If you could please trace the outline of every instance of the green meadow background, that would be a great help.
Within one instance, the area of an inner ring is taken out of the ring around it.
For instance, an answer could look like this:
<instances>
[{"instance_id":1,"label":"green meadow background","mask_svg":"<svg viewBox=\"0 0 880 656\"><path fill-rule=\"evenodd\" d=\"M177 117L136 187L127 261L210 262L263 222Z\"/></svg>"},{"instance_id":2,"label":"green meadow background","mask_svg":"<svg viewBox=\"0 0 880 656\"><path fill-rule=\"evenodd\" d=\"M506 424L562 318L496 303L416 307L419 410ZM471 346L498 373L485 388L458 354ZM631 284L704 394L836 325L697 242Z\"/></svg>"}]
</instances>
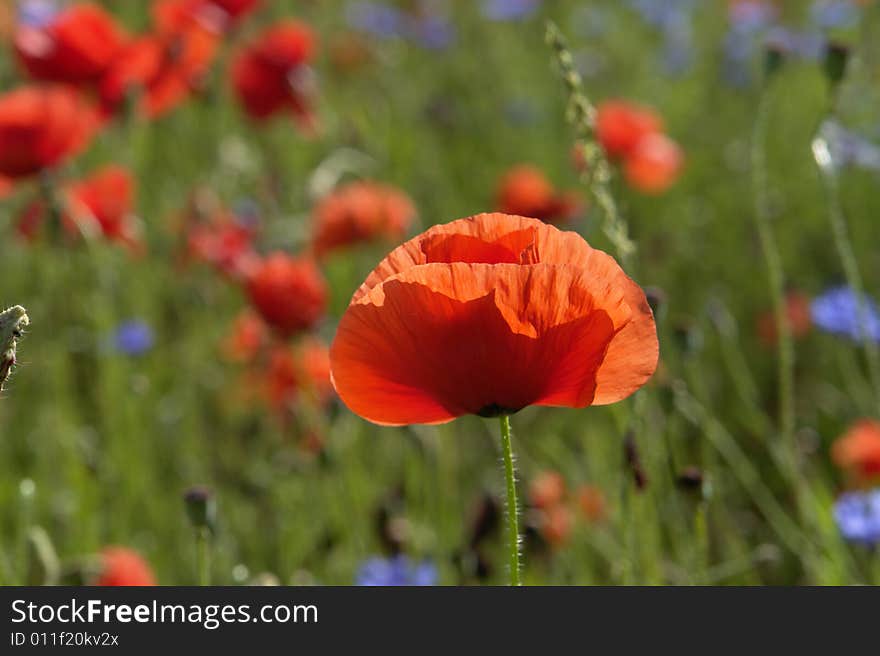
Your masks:
<instances>
[{"instance_id":1,"label":"green meadow background","mask_svg":"<svg viewBox=\"0 0 880 656\"><path fill-rule=\"evenodd\" d=\"M844 482L828 458L829 445L853 420L878 412L859 347L816 331L796 343L796 445L784 445L778 435L776 353L756 336L756 317L771 308L771 294L757 236L749 146L762 87L759 55L751 85L730 87L719 72L727 3L704 1L694 15L694 64L684 76L666 76L658 64L662 37L621 2L551 0L529 21L503 24L481 18L476 2L452 3L457 39L449 49L434 52L402 41L370 41L371 60L350 73L332 65L328 44L348 36L342 2L268 2L227 42L205 93L160 120L119 122L63 171L76 178L109 161L131 166L139 181L137 212L144 222L149 254L138 260L104 241L83 248L21 243L14 235L15 216L37 191L29 188L0 203L0 305L24 304L33 323L19 348L20 365L0 399L0 583L42 582L27 533L40 526L65 564L113 543L131 546L146 556L163 585L197 582L195 535L184 510L183 493L196 483L213 489L218 507L210 577L215 584L244 583L265 572L285 583L351 584L362 561L383 552L376 511L392 495L409 525L407 553L434 561L442 584L478 582L457 565L479 499L503 491L497 421L468 417L440 427L379 428L363 421L337 403L311 422L325 437L325 452L317 458L302 451L299 437L260 405L242 402L242 370L222 357L220 344L246 300L239 289L206 266L177 267L173 221L196 187L208 187L231 207L243 197L257 202L264 227L260 249L299 250L308 234L315 170L332 155L350 164L349 174L394 183L413 196L422 228L493 208L496 181L509 166L531 161L563 189L580 185L570 157L575 133L566 120L566 93L544 34L544 19L553 18L566 35L577 61L602 62L583 81L590 99L626 98L654 106L687 155L683 177L666 195L642 196L615 180L614 192L638 248L630 276L667 294L657 318L663 367L638 397L614 406L581 410L529 408L511 418L523 499L530 480L544 470L558 470L573 488L586 482L604 491L608 517L599 523L576 517L569 540L556 549L527 538L523 581L530 584L880 584L880 557L841 540L830 509ZM875 126L880 102L880 24L873 8L856 31L838 35L855 49L848 76L835 102L817 62L789 61L776 76L768 95L768 195L787 284L813 296L842 278L842 267L831 240L826 196L809 145L830 110L849 126ZM283 118L261 126L245 121L229 92L225 63L237 43L283 15L308 20L322 37L318 61L320 137L306 140ZM840 195L867 290L880 291L877 173L852 169L842 172ZM328 342L351 294L389 247L374 244L332 259L323 267L332 287L331 312L318 331ZM114 327L129 319L145 320L156 332L156 345L142 357L125 356L108 346ZM148 27L149 2L104 2L132 31ZM498 526L486 549L491 583L506 582L503 531ZM598 248L611 250L597 211L588 211L571 226ZM628 431L636 442L648 483L639 491L623 452ZM5 91L20 81L6 43L0 58L0 84ZM675 480L690 465L704 474L703 489L682 489ZM785 4L787 23L805 21L806 1ZM591 27L584 7L601 8L609 19L602 29Z\"/></svg>"}]
</instances>

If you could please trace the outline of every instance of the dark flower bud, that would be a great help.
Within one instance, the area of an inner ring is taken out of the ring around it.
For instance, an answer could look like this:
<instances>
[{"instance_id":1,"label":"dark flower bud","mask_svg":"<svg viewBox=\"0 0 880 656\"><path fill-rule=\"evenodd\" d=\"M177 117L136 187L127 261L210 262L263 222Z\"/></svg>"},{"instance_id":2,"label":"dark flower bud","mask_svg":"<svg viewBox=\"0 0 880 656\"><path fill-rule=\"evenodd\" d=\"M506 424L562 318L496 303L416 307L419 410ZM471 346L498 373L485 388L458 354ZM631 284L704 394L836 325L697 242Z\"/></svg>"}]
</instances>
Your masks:
<instances>
[{"instance_id":1,"label":"dark flower bud","mask_svg":"<svg viewBox=\"0 0 880 656\"><path fill-rule=\"evenodd\" d=\"M216 524L216 503L214 495L210 489L200 486L195 486L186 491L184 495L184 500L187 514L192 525L198 529L207 529L213 532Z\"/></svg>"},{"instance_id":2,"label":"dark flower bud","mask_svg":"<svg viewBox=\"0 0 880 656\"><path fill-rule=\"evenodd\" d=\"M629 430L624 439L624 449L625 461L633 476L633 478L637 491L643 491L647 486L648 480L647 475L643 468L637 444L635 440L635 434Z\"/></svg>"},{"instance_id":3,"label":"dark flower bud","mask_svg":"<svg viewBox=\"0 0 880 656\"><path fill-rule=\"evenodd\" d=\"M766 80L772 78L781 68L785 61L786 53L784 47L780 44L771 42L766 45L764 56L764 71Z\"/></svg>"},{"instance_id":4,"label":"dark flower bud","mask_svg":"<svg viewBox=\"0 0 880 656\"><path fill-rule=\"evenodd\" d=\"M661 314L665 309L667 301L667 294L662 288L654 286L644 287L646 298L653 312L655 319L659 320Z\"/></svg>"},{"instance_id":5,"label":"dark flower bud","mask_svg":"<svg viewBox=\"0 0 880 656\"><path fill-rule=\"evenodd\" d=\"M843 44L833 42L829 42L826 46L823 58L823 67L825 74L832 86L835 86L841 82L845 75L850 52L849 47Z\"/></svg>"},{"instance_id":6,"label":"dark flower bud","mask_svg":"<svg viewBox=\"0 0 880 656\"><path fill-rule=\"evenodd\" d=\"M678 475L677 480L677 484L680 489L691 492L701 490L704 480L704 475L701 469L695 466L687 466Z\"/></svg>"}]
</instances>

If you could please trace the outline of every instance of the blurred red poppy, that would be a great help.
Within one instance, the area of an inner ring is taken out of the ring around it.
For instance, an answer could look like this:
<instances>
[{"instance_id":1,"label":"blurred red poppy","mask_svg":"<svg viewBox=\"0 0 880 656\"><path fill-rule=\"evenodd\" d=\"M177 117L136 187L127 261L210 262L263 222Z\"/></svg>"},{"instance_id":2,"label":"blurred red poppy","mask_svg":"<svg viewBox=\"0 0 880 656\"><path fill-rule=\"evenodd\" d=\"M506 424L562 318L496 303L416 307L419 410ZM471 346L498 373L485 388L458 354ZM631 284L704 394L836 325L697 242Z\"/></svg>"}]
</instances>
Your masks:
<instances>
[{"instance_id":1,"label":"blurred red poppy","mask_svg":"<svg viewBox=\"0 0 880 656\"><path fill-rule=\"evenodd\" d=\"M258 258L253 249L256 232L254 227L239 222L235 217L224 211L220 211L212 216L209 220L196 223L191 227L187 237L189 254L196 259L211 264L224 274L235 279L246 278L250 269L255 265Z\"/></svg>"},{"instance_id":2,"label":"blurred red poppy","mask_svg":"<svg viewBox=\"0 0 880 656\"><path fill-rule=\"evenodd\" d=\"M624 158L632 155L643 138L649 135L660 133L663 128L662 120L656 113L649 109L622 100L613 100L602 103L598 108L595 123L596 136L609 158L614 159Z\"/></svg>"},{"instance_id":3,"label":"blurred red poppy","mask_svg":"<svg viewBox=\"0 0 880 656\"><path fill-rule=\"evenodd\" d=\"M330 382L329 356L327 346L311 337L292 349L286 345L278 345L270 351L263 380L265 387L266 398L270 405L277 409L288 407L304 394L312 401L319 403L327 402L332 393L332 386Z\"/></svg>"},{"instance_id":4,"label":"blurred red poppy","mask_svg":"<svg viewBox=\"0 0 880 656\"><path fill-rule=\"evenodd\" d=\"M130 172L121 166L111 165L100 170L88 178L72 183L65 187L59 195L62 225L69 236L76 237L83 235L90 236L101 234L109 240L120 242L136 253L142 250L138 222L133 213L133 207L136 183ZM46 204L42 201L36 201L28 206L20 217L16 230L27 239L36 238L46 218Z\"/></svg>"},{"instance_id":5,"label":"blurred red poppy","mask_svg":"<svg viewBox=\"0 0 880 656\"><path fill-rule=\"evenodd\" d=\"M269 340L269 328L257 313L247 310L238 315L234 320L231 332L224 342L223 352L230 360L248 363L254 361L260 352L267 344Z\"/></svg>"},{"instance_id":6,"label":"blurred red poppy","mask_svg":"<svg viewBox=\"0 0 880 656\"><path fill-rule=\"evenodd\" d=\"M139 110L152 119L161 116L180 104L199 88L210 69L220 44L220 26L211 21L189 13L179 0L168 0L154 4L155 33L135 39L123 49L100 82L99 92L103 109L109 115L121 107L129 94L140 92Z\"/></svg>"},{"instance_id":7,"label":"blurred red poppy","mask_svg":"<svg viewBox=\"0 0 880 656\"><path fill-rule=\"evenodd\" d=\"M24 86L0 96L0 175L14 179L29 176L56 165L75 154L86 146L96 130L98 123L96 114L73 89L61 86Z\"/></svg>"},{"instance_id":8,"label":"blurred red poppy","mask_svg":"<svg viewBox=\"0 0 880 656\"><path fill-rule=\"evenodd\" d=\"M313 327L323 316L327 300L327 286L320 272L312 260L305 258L295 258L277 251L256 265L247 280L247 291L251 302L267 323L283 338Z\"/></svg>"},{"instance_id":9,"label":"blurred red poppy","mask_svg":"<svg viewBox=\"0 0 880 656\"><path fill-rule=\"evenodd\" d=\"M95 221L103 234L108 240L120 242L138 251L141 247L139 226L133 212L136 189L136 182L129 169L116 165L108 165L86 179L72 184L68 188L69 200L69 211L76 216L83 216L76 221L80 223L87 217Z\"/></svg>"},{"instance_id":10,"label":"blurred red poppy","mask_svg":"<svg viewBox=\"0 0 880 656\"><path fill-rule=\"evenodd\" d=\"M578 234L560 231L535 219L499 214L484 214L434 227L396 249L378 265L355 294L341 320L331 351L332 376L337 393L352 411L377 424L443 423L467 413L489 416L515 412L528 405L580 407L613 403L631 395L651 377L657 365L658 345L653 317L643 292L606 253L591 248Z\"/></svg>"},{"instance_id":11,"label":"blurred red poppy","mask_svg":"<svg viewBox=\"0 0 880 656\"><path fill-rule=\"evenodd\" d=\"M290 20L273 26L259 36L257 40L240 51L233 62L231 73L233 88L245 112L253 119L264 120L280 112L290 111L302 129L310 132L314 130L315 124L311 108L314 91L314 79L312 69L308 66L315 49L315 36L310 27L303 23Z\"/></svg>"},{"instance_id":12,"label":"blurred red poppy","mask_svg":"<svg viewBox=\"0 0 880 656\"><path fill-rule=\"evenodd\" d=\"M571 533L573 523L571 510L567 506L561 505L553 505L541 511L540 517L541 519L540 528L541 534L550 545L555 548L561 547L568 539Z\"/></svg>"},{"instance_id":13,"label":"blurred red poppy","mask_svg":"<svg viewBox=\"0 0 880 656\"><path fill-rule=\"evenodd\" d=\"M785 297L785 314L792 337L797 338L805 337L810 331L812 326L811 302L808 296L798 291L791 291ZM758 317L757 326L758 337L765 346L772 347L778 343L775 315L771 312L765 312Z\"/></svg>"},{"instance_id":14,"label":"blurred red poppy","mask_svg":"<svg viewBox=\"0 0 880 656\"><path fill-rule=\"evenodd\" d=\"M531 482L529 486L529 499L532 505L539 508L547 508L558 504L562 502L566 493L566 484L564 479L560 473L555 471L545 471L536 476Z\"/></svg>"},{"instance_id":15,"label":"blurred red poppy","mask_svg":"<svg viewBox=\"0 0 880 656\"><path fill-rule=\"evenodd\" d=\"M101 586L152 586L156 585L154 574L146 561L134 550L119 546L111 546L104 549L101 553L101 571L94 585Z\"/></svg>"},{"instance_id":16,"label":"blurred red poppy","mask_svg":"<svg viewBox=\"0 0 880 656\"><path fill-rule=\"evenodd\" d=\"M681 170L684 158L681 150L677 144L665 135L659 134L651 134L642 139L626 160L624 169L626 178L631 186L645 193L654 194L660 193L666 190L675 182Z\"/></svg>"},{"instance_id":17,"label":"blurred red poppy","mask_svg":"<svg viewBox=\"0 0 880 656\"><path fill-rule=\"evenodd\" d=\"M209 0L215 5L219 7L225 11L233 21L239 20L259 6L261 0Z\"/></svg>"},{"instance_id":18,"label":"blurred red poppy","mask_svg":"<svg viewBox=\"0 0 880 656\"><path fill-rule=\"evenodd\" d=\"M606 516L606 501L605 496L601 489L593 485L584 484L577 489L576 496L579 508L584 517L589 520L595 522L602 521Z\"/></svg>"},{"instance_id":19,"label":"blurred red poppy","mask_svg":"<svg viewBox=\"0 0 880 656\"><path fill-rule=\"evenodd\" d=\"M502 178L499 184L496 204L499 210L504 213L535 218L548 223L563 223L578 213L579 203L577 195L573 193L558 193L539 169L526 163L510 169Z\"/></svg>"},{"instance_id":20,"label":"blurred red poppy","mask_svg":"<svg viewBox=\"0 0 880 656\"><path fill-rule=\"evenodd\" d=\"M880 477L880 421L872 419L862 419L851 426L846 433L834 442L831 453L832 458L837 465L848 472L858 483L869 483Z\"/></svg>"},{"instance_id":21,"label":"blurred red poppy","mask_svg":"<svg viewBox=\"0 0 880 656\"><path fill-rule=\"evenodd\" d=\"M313 248L318 257L342 247L379 238L398 240L402 238L411 224L416 213L415 207L407 195L393 187L369 181L358 181L343 186L328 195L319 202L314 211L314 225Z\"/></svg>"},{"instance_id":22,"label":"blurred red poppy","mask_svg":"<svg viewBox=\"0 0 880 656\"><path fill-rule=\"evenodd\" d=\"M91 3L73 4L61 11L46 25L37 27L22 25L15 31L14 46L19 60L30 75L37 79L56 82L79 84L95 81L107 70L124 44L126 37L123 31L103 8Z\"/></svg>"}]
</instances>

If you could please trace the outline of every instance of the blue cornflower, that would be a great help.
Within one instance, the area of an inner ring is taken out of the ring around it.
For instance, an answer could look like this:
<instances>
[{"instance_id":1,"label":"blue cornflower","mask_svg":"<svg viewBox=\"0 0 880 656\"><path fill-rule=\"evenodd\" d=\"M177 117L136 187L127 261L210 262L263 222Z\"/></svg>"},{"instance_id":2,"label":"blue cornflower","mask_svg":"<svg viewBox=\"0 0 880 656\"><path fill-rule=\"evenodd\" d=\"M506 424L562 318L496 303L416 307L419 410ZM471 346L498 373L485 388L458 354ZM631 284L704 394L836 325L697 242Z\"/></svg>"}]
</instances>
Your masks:
<instances>
[{"instance_id":1,"label":"blue cornflower","mask_svg":"<svg viewBox=\"0 0 880 656\"><path fill-rule=\"evenodd\" d=\"M817 26L824 29L845 28L854 26L859 21L859 8L850 0L818 0L810 7L810 16L813 23Z\"/></svg>"},{"instance_id":2,"label":"blue cornflower","mask_svg":"<svg viewBox=\"0 0 880 656\"><path fill-rule=\"evenodd\" d=\"M414 41L426 49L435 50L442 50L447 48L455 41L455 28L447 18L436 14L428 14L410 18L407 23L406 34Z\"/></svg>"},{"instance_id":3,"label":"blue cornflower","mask_svg":"<svg viewBox=\"0 0 880 656\"><path fill-rule=\"evenodd\" d=\"M427 586L436 585L437 579L437 570L433 563L427 560L415 564L406 555L397 555L389 558L373 557L365 561L361 566L356 577L356 585L363 586Z\"/></svg>"},{"instance_id":4,"label":"blue cornflower","mask_svg":"<svg viewBox=\"0 0 880 656\"><path fill-rule=\"evenodd\" d=\"M818 135L827 147L830 158L829 165L838 168L852 165L858 167L875 170L880 170L880 146L858 134L844 127L836 121L829 119L824 122L820 128Z\"/></svg>"},{"instance_id":5,"label":"blue cornflower","mask_svg":"<svg viewBox=\"0 0 880 656\"><path fill-rule=\"evenodd\" d=\"M482 13L487 19L495 21L512 21L525 19L532 15L540 6L542 0L483 0L482 5Z\"/></svg>"},{"instance_id":6,"label":"blue cornflower","mask_svg":"<svg viewBox=\"0 0 880 656\"><path fill-rule=\"evenodd\" d=\"M400 36L403 22L401 12L393 7L379 3L362 1L351 3L346 10L346 17L349 24L353 27L376 37L385 39Z\"/></svg>"},{"instance_id":7,"label":"blue cornflower","mask_svg":"<svg viewBox=\"0 0 880 656\"><path fill-rule=\"evenodd\" d=\"M811 306L811 316L814 324L824 331L845 336L853 340L860 341L865 334L872 340L880 342L880 312L875 301L866 295L859 298L849 287L841 286L830 289L813 300Z\"/></svg>"},{"instance_id":8,"label":"blue cornflower","mask_svg":"<svg viewBox=\"0 0 880 656\"><path fill-rule=\"evenodd\" d=\"M842 494L835 502L833 511L835 520L842 535L848 541L870 546L880 543L880 487L867 492L850 492Z\"/></svg>"},{"instance_id":9,"label":"blue cornflower","mask_svg":"<svg viewBox=\"0 0 880 656\"><path fill-rule=\"evenodd\" d=\"M36 28L40 28L45 26L52 22L59 10L57 2L53 0L26 0L18 3L18 22L22 25Z\"/></svg>"},{"instance_id":10,"label":"blue cornflower","mask_svg":"<svg viewBox=\"0 0 880 656\"><path fill-rule=\"evenodd\" d=\"M781 48L789 57L810 61L817 61L825 50L826 40L820 33L811 31L796 31L781 26L773 29L768 34L766 42Z\"/></svg>"},{"instance_id":11,"label":"blue cornflower","mask_svg":"<svg viewBox=\"0 0 880 656\"><path fill-rule=\"evenodd\" d=\"M113 335L112 340L113 347L118 351L125 354L133 356L138 356L144 354L152 348L154 344L154 335L151 327L142 321L132 320L123 323L119 325Z\"/></svg>"}]
</instances>

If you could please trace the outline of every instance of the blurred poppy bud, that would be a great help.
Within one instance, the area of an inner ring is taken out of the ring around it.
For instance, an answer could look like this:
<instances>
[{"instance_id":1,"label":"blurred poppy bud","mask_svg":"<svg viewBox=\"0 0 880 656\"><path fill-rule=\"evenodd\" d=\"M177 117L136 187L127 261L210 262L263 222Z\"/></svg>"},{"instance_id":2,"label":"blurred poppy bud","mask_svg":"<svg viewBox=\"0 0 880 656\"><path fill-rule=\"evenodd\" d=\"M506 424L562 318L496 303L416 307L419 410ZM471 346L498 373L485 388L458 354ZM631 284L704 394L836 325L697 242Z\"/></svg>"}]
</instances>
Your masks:
<instances>
[{"instance_id":1,"label":"blurred poppy bud","mask_svg":"<svg viewBox=\"0 0 880 656\"><path fill-rule=\"evenodd\" d=\"M693 355L701 350L703 345L703 335L699 326L692 322L687 320L682 320L674 328L673 333L675 340L683 354L687 356Z\"/></svg>"},{"instance_id":2,"label":"blurred poppy bud","mask_svg":"<svg viewBox=\"0 0 880 656\"><path fill-rule=\"evenodd\" d=\"M850 53L849 47L841 43L829 42L825 49L823 57L823 66L824 72L833 88L842 81L845 75Z\"/></svg>"},{"instance_id":3,"label":"blurred poppy bud","mask_svg":"<svg viewBox=\"0 0 880 656\"><path fill-rule=\"evenodd\" d=\"M187 514L194 528L199 529L207 529L213 532L216 525L216 502L213 492L207 488L199 486L188 489L184 495L184 500Z\"/></svg>"},{"instance_id":4,"label":"blurred poppy bud","mask_svg":"<svg viewBox=\"0 0 880 656\"><path fill-rule=\"evenodd\" d=\"M704 477L702 470L698 467L694 466L687 466L679 473L676 481L679 488L685 491L691 492L700 490L702 488Z\"/></svg>"},{"instance_id":5,"label":"blurred poppy bud","mask_svg":"<svg viewBox=\"0 0 880 656\"><path fill-rule=\"evenodd\" d=\"M642 491L647 487L648 479L643 467L633 431L629 431L624 439L624 448L625 462L632 473L634 482L637 490Z\"/></svg>"},{"instance_id":6,"label":"blurred poppy bud","mask_svg":"<svg viewBox=\"0 0 880 656\"><path fill-rule=\"evenodd\" d=\"M650 286L644 288L646 298L651 308L655 318L655 320L658 320L666 306L667 300L667 295L665 291L659 287Z\"/></svg>"},{"instance_id":7,"label":"blurred poppy bud","mask_svg":"<svg viewBox=\"0 0 880 656\"><path fill-rule=\"evenodd\" d=\"M785 49L779 44L771 43L767 45L764 54L764 70L765 76L768 80L781 68L785 60Z\"/></svg>"}]
</instances>

